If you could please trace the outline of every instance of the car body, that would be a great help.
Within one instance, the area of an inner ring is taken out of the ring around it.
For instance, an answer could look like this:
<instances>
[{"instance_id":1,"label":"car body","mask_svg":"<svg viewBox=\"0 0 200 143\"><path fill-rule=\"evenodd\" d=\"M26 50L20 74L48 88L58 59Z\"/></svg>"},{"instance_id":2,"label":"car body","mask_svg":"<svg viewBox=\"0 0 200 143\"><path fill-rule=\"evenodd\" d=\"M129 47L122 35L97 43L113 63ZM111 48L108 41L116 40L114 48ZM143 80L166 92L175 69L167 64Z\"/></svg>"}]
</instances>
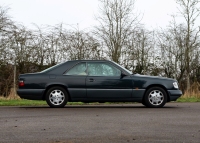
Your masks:
<instances>
[{"instance_id":1,"label":"car body","mask_svg":"<svg viewBox=\"0 0 200 143\"><path fill-rule=\"evenodd\" d=\"M174 101L182 95L181 89L179 90L177 81L175 79L153 76L148 76L136 74L132 74L131 72L119 65L114 62L109 61L105 60L75 60L65 62L52 67L41 72L24 74L19 75L19 87L17 91L18 94L21 98L33 100L46 100L50 107L64 107L67 102L139 102L148 107L163 107L166 102Z\"/></svg>"}]
</instances>

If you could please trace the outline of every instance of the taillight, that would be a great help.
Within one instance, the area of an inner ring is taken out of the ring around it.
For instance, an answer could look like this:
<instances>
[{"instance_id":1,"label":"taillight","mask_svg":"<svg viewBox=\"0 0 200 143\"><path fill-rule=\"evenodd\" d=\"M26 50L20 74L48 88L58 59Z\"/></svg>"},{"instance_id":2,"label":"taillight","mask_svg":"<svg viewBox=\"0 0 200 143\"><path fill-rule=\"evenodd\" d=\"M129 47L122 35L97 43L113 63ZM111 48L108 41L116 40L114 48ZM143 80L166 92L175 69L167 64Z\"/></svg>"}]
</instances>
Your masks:
<instances>
[{"instance_id":1,"label":"taillight","mask_svg":"<svg viewBox=\"0 0 200 143\"><path fill-rule=\"evenodd\" d=\"M19 83L19 87L23 87L25 85L23 80L20 80Z\"/></svg>"}]
</instances>

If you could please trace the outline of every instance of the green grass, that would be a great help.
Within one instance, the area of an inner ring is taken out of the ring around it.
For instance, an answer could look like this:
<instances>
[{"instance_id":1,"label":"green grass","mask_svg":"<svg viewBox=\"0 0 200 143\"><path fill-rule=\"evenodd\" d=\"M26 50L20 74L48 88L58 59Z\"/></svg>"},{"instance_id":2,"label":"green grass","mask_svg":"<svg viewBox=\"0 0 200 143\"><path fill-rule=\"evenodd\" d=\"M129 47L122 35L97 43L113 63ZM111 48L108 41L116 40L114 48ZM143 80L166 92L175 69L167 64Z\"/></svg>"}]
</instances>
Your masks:
<instances>
[{"instance_id":1,"label":"green grass","mask_svg":"<svg viewBox=\"0 0 200 143\"><path fill-rule=\"evenodd\" d=\"M21 99L12 99L0 98L0 106L40 106L47 105L46 101L29 100ZM179 98L176 102L182 102L180 103L189 102L200 102L200 98L192 97L183 97ZM70 102L66 104L69 105L96 105L100 104L98 102L92 103L75 102L74 102ZM107 102L104 104L117 104L115 103ZM123 103L124 105L124 102Z\"/></svg>"},{"instance_id":2,"label":"green grass","mask_svg":"<svg viewBox=\"0 0 200 143\"><path fill-rule=\"evenodd\" d=\"M37 106L42 105L46 105L48 104L44 101L37 101L31 100L17 99L9 99L11 100L5 99L0 99L0 106Z\"/></svg>"},{"instance_id":3,"label":"green grass","mask_svg":"<svg viewBox=\"0 0 200 143\"><path fill-rule=\"evenodd\" d=\"M200 102L200 98L194 97L182 97L176 100L178 101L175 102Z\"/></svg>"},{"instance_id":4,"label":"green grass","mask_svg":"<svg viewBox=\"0 0 200 143\"><path fill-rule=\"evenodd\" d=\"M0 106L40 106L47 105L46 101L34 100L18 99L12 99L0 98ZM96 103L91 103L75 102L70 102L66 104L69 105L83 105L98 104Z\"/></svg>"}]
</instances>

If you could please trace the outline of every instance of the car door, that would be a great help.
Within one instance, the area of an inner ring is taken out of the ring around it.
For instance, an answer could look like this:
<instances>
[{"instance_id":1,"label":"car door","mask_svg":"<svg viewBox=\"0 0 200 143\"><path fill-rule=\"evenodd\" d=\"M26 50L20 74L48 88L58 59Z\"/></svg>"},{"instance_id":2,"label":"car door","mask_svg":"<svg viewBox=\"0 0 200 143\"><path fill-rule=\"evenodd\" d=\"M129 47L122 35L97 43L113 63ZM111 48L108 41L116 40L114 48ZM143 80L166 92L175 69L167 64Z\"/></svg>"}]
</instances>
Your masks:
<instances>
[{"instance_id":1,"label":"car door","mask_svg":"<svg viewBox=\"0 0 200 143\"><path fill-rule=\"evenodd\" d=\"M132 90L132 80L128 78L122 78L121 75L121 71L112 65L108 63L104 62L88 62L87 65L87 71L88 75L86 79L87 97L90 98L96 98L94 99L101 98L107 99L120 98L131 98Z\"/></svg>"},{"instance_id":2,"label":"car door","mask_svg":"<svg viewBox=\"0 0 200 143\"><path fill-rule=\"evenodd\" d=\"M68 88L68 90L70 94L71 98L85 98L86 96L86 86L85 81L87 76L86 69L86 63L84 62L80 62L82 63L79 63L74 66L70 69L63 75L63 79L66 84Z\"/></svg>"}]
</instances>

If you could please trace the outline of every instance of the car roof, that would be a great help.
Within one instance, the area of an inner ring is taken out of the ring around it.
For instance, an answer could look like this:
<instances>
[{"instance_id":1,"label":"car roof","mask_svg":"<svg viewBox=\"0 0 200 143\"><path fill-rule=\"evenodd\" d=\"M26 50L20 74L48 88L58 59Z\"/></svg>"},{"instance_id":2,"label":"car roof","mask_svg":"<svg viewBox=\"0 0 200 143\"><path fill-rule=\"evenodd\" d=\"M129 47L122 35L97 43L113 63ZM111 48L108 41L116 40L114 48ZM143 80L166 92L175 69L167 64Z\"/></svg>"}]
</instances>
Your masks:
<instances>
[{"instance_id":1,"label":"car roof","mask_svg":"<svg viewBox=\"0 0 200 143\"><path fill-rule=\"evenodd\" d=\"M108 60L69 60L72 62L82 62L95 61L99 61L97 62L101 61L106 62L104 61L108 62L112 62Z\"/></svg>"}]
</instances>

